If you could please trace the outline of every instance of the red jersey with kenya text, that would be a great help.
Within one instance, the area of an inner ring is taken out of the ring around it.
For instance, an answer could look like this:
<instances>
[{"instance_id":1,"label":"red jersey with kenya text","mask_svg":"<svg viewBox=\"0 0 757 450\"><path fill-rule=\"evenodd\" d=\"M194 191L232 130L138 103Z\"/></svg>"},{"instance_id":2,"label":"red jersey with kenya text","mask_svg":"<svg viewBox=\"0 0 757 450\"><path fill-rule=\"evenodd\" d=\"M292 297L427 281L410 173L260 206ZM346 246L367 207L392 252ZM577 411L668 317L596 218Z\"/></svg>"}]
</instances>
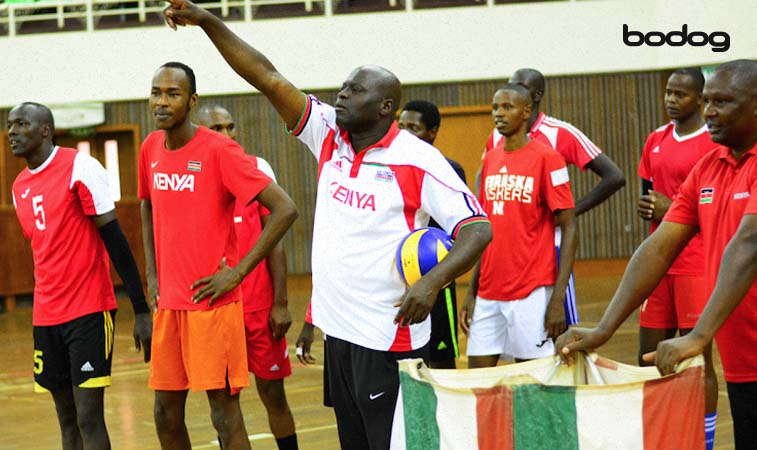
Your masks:
<instances>
[{"instance_id":1,"label":"red jersey with kenya text","mask_svg":"<svg viewBox=\"0 0 757 450\"><path fill-rule=\"evenodd\" d=\"M721 146L704 156L696 165L680 188L678 196L663 220L699 227L703 240L708 293L714 290L722 257L726 247L736 232L745 215L757 213L757 144L736 161L727 147ZM722 362L726 381L736 383L757 381L757 284L755 280L738 307L734 310L716 335L716 339Z\"/></svg>"},{"instance_id":2,"label":"red jersey with kenya text","mask_svg":"<svg viewBox=\"0 0 757 450\"><path fill-rule=\"evenodd\" d=\"M266 258L259 263L244 279L241 284L244 302L244 312L252 312L270 309L273 305L274 293L271 275ZM256 201L246 205L238 201L235 207L234 216L235 227L239 243L239 256L240 260L250 251L258 240L262 232L262 218L270 214L266 208ZM268 162L261 158L249 155L247 156L259 170L276 182L275 176Z\"/></svg>"},{"instance_id":3,"label":"red jersey with kenya text","mask_svg":"<svg viewBox=\"0 0 757 450\"><path fill-rule=\"evenodd\" d=\"M591 161L602 153L601 149L576 127L569 123L549 116L541 112L528 133L529 138L539 141L558 152L568 164L572 164L584 170ZM486 153L495 148L504 149L504 136L495 128L490 135L486 144Z\"/></svg>"},{"instance_id":4,"label":"red jersey with kenya text","mask_svg":"<svg viewBox=\"0 0 757 450\"><path fill-rule=\"evenodd\" d=\"M45 162L35 169L25 168L17 177L12 188L13 203L24 235L31 240L35 277L33 319L33 326L45 326L61 324L92 313L113 309L117 307L109 270L109 257L92 217L112 211L114 206L105 169L94 159L73 149L56 146Z\"/></svg>"},{"instance_id":5,"label":"red jersey with kenya text","mask_svg":"<svg viewBox=\"0 0 757 450\"><path fill-rule=\"evenodd\" d=\"M292 131L307 146L318 160L319 173L313 237L312 262L313 290L311 308L313 323L328 335L368 348L381 351L406 351L424 346L430 339L430 321L401 328L393 322L399 307L395 306L407 289L394 264L395 253L400 242L411 230L427 226L432 216L446 232L455 237L460 229L470 223L486 220L478 202L441 153L435 148L393 124L380 141L356 154L350 142L349 133L337 127L335 109L308 96L302 118Z\"/></svg>"},{"instance_id":6,"label":"red jersey with kenya text","mask_svg":"<svg viewBox=\"0 0 757 450\"><path fill-rule=\"evenodd\" d=\"M719 146L712 141L705 125L696 131L685 136L679 136L675 130L675 122L670 122L656 130L648 136L642 153L638 174L641 178L652 182L653 190L661 193L672 200L677 195L681 185L697 162L707 153ZM704 252L701 235L697 234L681 252L668 271L672 275L688 275L695 276L704 274ZM654 232L659 225L653 221L650 225L650 233Z\"/></svg>"},{"instance_id":7,"label":"red jersey with kenya text","mask_svg":"<svg viewBox=\"0 0 757 450\"><path fill-rule=\"evenodd\" d=\"M175 150L166 150L164 131L156 131L149 134L142 145L139 164L139 197L151 202L159 289L158 308L178 310L208 310L208 297L196 304L190 299L195 292L190 287L196 280L215 273L224 257L228 266L234 267L239 262L237 237L234 227L233 214L236 200L248 205L272 180L258 170L236 142L204 127L199 127L190 141L184 146ZM213 308L243 299L240 286L215 300Z\"/></svg>"},{"instance_id":8,"label":"red jersey with kenya text","mask_svg":"<svg viewBox=\"0 0 757 450\"><path fill-rule=\"evenodd\" d=\"M492 224L493 239L482 255L480 269L478 296L485 299L507 301L524 299L537 287L554 285L557 274L557 266L554 239L556 223L554 213L559 210L569 209L574 207L566 163L560 155L539 141L531 140L522 149L507 151L498 148L486 153L483 161L479 199Z\"/></svg>"}]
</instances>

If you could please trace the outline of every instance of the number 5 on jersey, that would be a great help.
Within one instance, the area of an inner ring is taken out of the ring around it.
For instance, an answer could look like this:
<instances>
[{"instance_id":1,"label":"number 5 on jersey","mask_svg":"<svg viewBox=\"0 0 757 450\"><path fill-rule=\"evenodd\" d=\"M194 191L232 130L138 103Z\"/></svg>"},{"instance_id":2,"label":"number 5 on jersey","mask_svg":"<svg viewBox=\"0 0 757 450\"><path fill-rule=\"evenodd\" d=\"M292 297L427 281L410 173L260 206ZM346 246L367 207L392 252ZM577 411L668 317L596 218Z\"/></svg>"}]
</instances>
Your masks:
<instances>
[{"instance_id":1,"label":"number 5 on jersey","mask_svg":"<svg viewBox=\"0 0 757 450\"><path fill-rule=\"evenodd\" d=\"M37 195L32 198L33 210L35 218L36 216L35 223L36 227L40 230L45 230L46 226L45 215L44 210L42 204L43 199L43 195Z\"/></svg>"}]
</instances>

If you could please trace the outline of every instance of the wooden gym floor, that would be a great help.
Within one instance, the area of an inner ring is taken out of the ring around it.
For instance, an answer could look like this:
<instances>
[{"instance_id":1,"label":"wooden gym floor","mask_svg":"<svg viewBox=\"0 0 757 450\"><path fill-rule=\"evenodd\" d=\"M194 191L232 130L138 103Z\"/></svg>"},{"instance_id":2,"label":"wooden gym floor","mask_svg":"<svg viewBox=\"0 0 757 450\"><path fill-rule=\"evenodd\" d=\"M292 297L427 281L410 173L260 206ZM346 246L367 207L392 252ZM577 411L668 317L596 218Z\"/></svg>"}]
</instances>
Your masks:
<instances>
[{"instance_id":1,"label":"wooden gym floor","mask_svg":"<svg viewBox=\"0 0 757 450\"><path fill-rule=\"evenodd\" d=\"M18 449L60 449L60 436L53 403L49 394L34 394L32 387L32 348L31 308L21 302L13 313L0 314L0 419L0 448L5 450ZM132 314L128 300L119 300L120 311L117 316L113 371L113 386L107 389L105 399L106 417L113 448L127 450L147 450L159 448L152 417L153 393L147 386L148 368L142 361L142 355L135 353L131 336ZM318 363L306 368L293 360L293 375L286 380L287 395L296 423L301 450L333 450L339 448L335 420L331 410L322 406L322 335L317 333L313 351ZM626 261L581 261L576 264L576 283L580 314L584 325L593 325L599 320L619 280ZM253 387L242 392L242 404L247 428L254 450L276 450L276 445L268 427L265 411ZM214 449L218 447L210 421L207 400L203 393L190 393L187 406L187 424L194 449ZM635 364L637 350L638 314L634 314L598 353L624 363ZM294 355L294 343L299 333L310 292L310 277L291 277L289 281L289 297L294 323L287 336L291 355ZM720 393L715 448L719 450L733 449L732 423L719 359L716 355L716 368L720 383ZM464 284L458 287L458 298L462 300L466 288ZM458 367L468 367L464 355L458 362ZM461 334L462 350L466 347L465 337Z\"/></svg>"}]
</instances>

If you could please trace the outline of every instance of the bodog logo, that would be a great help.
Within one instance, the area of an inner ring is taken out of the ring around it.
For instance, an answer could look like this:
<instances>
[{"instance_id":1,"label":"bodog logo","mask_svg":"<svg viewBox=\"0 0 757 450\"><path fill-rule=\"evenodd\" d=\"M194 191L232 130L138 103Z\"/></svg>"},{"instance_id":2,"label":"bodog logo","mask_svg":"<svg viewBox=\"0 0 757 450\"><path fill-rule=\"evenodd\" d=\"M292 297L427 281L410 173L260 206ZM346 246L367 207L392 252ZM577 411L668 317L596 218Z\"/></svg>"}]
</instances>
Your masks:
<instances>
[{"instance_id":1,"label":"bodog logo","mask_svg":"<svg viewBox=\"0 0 757 450\"><path fill-rule=\"evenodd\" d=\"M676 47L683 46L687 44L696 47L702 47L710 44L713 52L726 52L730 47L730 37L728 33L721 31L715 31L710 34L700 31L693 31L689 34L687 24L684 24L681 31L672 31L666 34L658 31L651 31L645 34L639 31L629 30L628 24L623 24L623 41L626 46L638 47L644 44L654 47L662 46L665 44Z\"/></svg>"}]
</instances>

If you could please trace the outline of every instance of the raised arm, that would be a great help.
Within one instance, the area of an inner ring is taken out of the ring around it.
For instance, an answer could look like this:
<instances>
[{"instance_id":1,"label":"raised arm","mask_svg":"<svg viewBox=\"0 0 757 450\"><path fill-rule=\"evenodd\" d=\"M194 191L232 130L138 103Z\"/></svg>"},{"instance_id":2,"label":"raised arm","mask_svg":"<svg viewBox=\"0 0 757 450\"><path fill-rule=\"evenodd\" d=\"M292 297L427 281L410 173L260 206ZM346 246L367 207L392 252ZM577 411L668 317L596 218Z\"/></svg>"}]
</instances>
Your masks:
<instances>
[{"instance_id":1,"label":"raised arm","mask_svg":"<svg viewBox=\"0 0 757 450\"><path fill-rule=\"evenodd\" d=\"M267 97L284 121L289 129L294 129L305 107L306 96L280 74L269 60L261 53L236 35L218 18L208 11L199 7L188 0L168 0L169 5L164 11L167 23L171 28L176 29L176 25L196 25L201 27L233 70Z\"/></svg>"},{"instance_id":2,"label":"raised arm","mask_svg":"<svg viewBox=\"0 0 757 450\"><path fill-rule=\"evenodd\" d=\"M617 165L605 154L600 154L585 166L600 177L600 182L588 193L576 202L575 211L576 215L579 216L597 206L606 200L613 194L624 186L626 182L624 175Z\"/></svg>"},{"instance_id":3,"label":"raised arm","mask_svg":"<svg viewBox=\"0 0 757 450\"><path fill-rule=\"evenodd\" d=\"M661 373L666 374L673 372L677 363L686 358L702 353L707 344L712 341L716 333L741 302L757 278L757 214L748 214L743 217L736 233L730 241L723 254L715 287L702 314L693 330L684 337L661 342L658 346L655 362Z\"/></svg>"},{"instance_id":4,"label":"raised arm","mask_svg":"<svg viewBox=\"0 0 757 450\"><path fill-rule=\"evenodd\" d=\"M591 329L581 328L571 328L557 339L556 346L565 358L570 361L570 353L580 350L592 350L604 344L631 313L638 308L659 283L675 259L689 241L698 231L697 227L670 222L663 222L659 228L641 244L631 258L613 298L604 313L597 327Z\"/></svg>"}]
</instances>

